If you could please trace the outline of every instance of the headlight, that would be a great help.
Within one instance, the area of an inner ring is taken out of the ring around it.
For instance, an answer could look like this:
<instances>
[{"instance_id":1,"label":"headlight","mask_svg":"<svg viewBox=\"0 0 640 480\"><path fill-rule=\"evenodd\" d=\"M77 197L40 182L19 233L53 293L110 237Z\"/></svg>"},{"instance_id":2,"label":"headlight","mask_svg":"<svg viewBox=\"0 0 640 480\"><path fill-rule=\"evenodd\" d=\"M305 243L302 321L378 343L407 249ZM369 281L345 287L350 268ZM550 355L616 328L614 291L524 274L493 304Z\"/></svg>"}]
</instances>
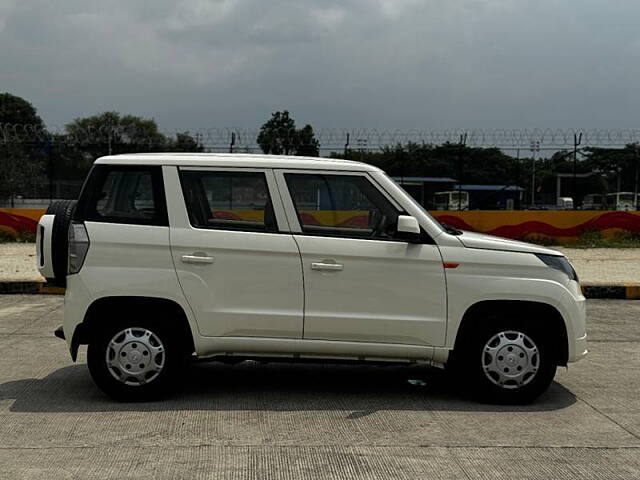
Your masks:
<instances>
[{"instance_id":1,"label":"headlight","mask_svg":"<svg viewBox=\"0 0 640 480\"><path fill-rule=\"evenodd\" d=\"M579 282L577 274L571 264L566 257L562 256L551 255L545 254L534 254L548 266L564 273L572 280Z\"/></svg>"}]
</instances>

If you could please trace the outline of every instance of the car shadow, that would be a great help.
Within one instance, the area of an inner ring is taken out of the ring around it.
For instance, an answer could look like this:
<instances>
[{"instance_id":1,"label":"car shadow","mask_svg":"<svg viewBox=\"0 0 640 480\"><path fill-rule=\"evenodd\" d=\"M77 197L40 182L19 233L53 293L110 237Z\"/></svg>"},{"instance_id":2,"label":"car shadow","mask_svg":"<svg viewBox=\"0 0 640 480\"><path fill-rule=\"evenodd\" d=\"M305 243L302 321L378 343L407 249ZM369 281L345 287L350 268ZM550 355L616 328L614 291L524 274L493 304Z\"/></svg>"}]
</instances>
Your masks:
<instances>
[{"instance_id":1,"label":"car shadow","mask_svg":"<svg viewBox=\"0 0 640 480\"><path fill-rule=\"evenodd\" d=\"M78 364L58 369L42 379L21 379L0 384L0 400L14 400L10 407L10 412L123 412L199 410L231 411L236 410L269 411L300 411L351 410L350 418L359 418L381 410L431 411L528 412L552 411L566 408L576 402L575 395L555 381L544 395L530 405L493 405L480 403L472 399L441 370L412 367L354 365L267 363L246 361L235 365L227 365L216 362L191 364L186 368L174 392L163 400L140 403L118 403L105 396L92 381L85 364Z\"/></svg>"}]
</instances>

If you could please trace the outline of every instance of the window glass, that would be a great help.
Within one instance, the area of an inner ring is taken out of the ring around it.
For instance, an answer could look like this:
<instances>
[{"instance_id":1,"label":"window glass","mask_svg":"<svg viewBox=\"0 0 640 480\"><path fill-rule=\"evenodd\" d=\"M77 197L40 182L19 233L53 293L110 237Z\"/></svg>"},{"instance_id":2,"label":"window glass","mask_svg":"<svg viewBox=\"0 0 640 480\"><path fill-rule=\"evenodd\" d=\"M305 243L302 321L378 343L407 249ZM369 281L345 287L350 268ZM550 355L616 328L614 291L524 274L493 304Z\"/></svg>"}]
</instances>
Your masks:
<instances>
[{"instance_id":1,"label":"window glass","mask_svg":"<svg viewBox=\"0 0 640 480\"><path fill-rule=\"evenodd\" d=\"M303 232L321 235L372 238L392 238L399 213L393 206L372 183L363 176L300 174L284 174L294 203Z\"/></svg>"},{"instance_id":2,"label":"window glass","mask_svg":"<svg viewBox=\"0 0 640 480\"><path fill-rule=\"evenodd\" d=\"M195 227L202 228L225 229L252 231L277 231L277 225L264 173L258 172L233 172L211 171L181 170L180 175L181 183L191 224Z\"/></svg>"},{"instance_id":3,"label":"window glass","mask_svg":"<svg viewBox=\"0 0 640 480\"><path fill-rule=\"evenodd\" d=\"M103 222L150 225L168 225L162 180L162 175L160 167L134 167L99 165L92 170L81 195L76 210L75 219Z\"/></svg>"}]
</instances>

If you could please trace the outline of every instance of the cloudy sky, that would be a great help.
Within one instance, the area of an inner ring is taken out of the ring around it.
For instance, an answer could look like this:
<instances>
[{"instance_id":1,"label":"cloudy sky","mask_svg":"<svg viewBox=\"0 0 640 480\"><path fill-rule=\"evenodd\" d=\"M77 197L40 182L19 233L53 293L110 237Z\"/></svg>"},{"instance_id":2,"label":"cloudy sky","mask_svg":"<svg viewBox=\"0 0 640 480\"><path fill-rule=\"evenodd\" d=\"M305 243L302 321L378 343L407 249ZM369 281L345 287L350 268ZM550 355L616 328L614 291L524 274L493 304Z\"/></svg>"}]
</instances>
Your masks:
<instances>
[{"instance_id":1,"label":"cloudy sky","mask_svg":"<svg viewBox=\"0 0 640 480\"><path fill-rule=\"evenodd\" d=\"M288 109L299 123L312 123L314 127L389 128L409 129L482 128L585 127L612 128L637 127L640 110L640 2L634 0L127 0L0 0L0 89L31 100L49 126L63 125L76 117L112 110L155 118L162 128L257 127L276 109Z\"/></svg>"}]
</instances>

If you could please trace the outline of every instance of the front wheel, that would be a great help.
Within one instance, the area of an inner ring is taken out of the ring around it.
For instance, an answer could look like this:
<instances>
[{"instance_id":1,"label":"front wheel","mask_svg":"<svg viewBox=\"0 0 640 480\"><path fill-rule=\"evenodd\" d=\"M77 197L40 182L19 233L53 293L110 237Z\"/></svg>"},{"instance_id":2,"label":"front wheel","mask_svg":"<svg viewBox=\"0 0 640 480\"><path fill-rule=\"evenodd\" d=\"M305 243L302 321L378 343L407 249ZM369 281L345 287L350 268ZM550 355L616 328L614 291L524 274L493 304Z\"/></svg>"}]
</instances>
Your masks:
<instances>
[{"instance_id":1,"label":"front wheel","mask_svg":"<svg viewBox=\"0 0 640 480\"><path fill-rule=\"evenodd\" d=\"M133 322L129 324L124 322L101 329L89 344L87 355L88 366L93 380L108 396L120 401L130 401L151 400L167 393L172 385L180 367L184 365L184 356L175 336L163 325L144 322Z\"/></svg>"},{"instance_id":2,"label":"front wheel","mask_svg":"<svg viewBox=\"0 0 640 480\"><path fill-rule=\"evenodd\" d=\"M461 345L461 351L456 353L460 359L456 372L460 378L468 381L472 388L471 392L482 400L491 402L521 404L530 402L546 391L555 376L556 368L556 361L551 343L548 337L541 329L528 325L509 325L508 323L500 322L475 333Z\"/></svg>"}]
</instances>

